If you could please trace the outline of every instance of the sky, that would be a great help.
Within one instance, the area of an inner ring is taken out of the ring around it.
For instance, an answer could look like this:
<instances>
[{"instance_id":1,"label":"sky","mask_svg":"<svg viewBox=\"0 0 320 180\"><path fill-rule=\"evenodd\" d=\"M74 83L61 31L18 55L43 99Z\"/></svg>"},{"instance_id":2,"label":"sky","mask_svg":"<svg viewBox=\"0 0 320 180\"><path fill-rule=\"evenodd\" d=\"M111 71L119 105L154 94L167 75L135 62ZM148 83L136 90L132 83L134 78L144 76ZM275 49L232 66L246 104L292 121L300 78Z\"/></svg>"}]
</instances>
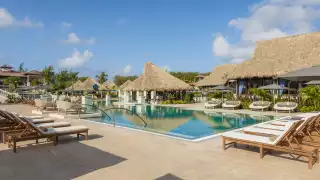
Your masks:
<instances>
[{"instance_id":1,"label":"sky","mask_svg":"<svg viewBox=\"0 0 320 180\"><path fill-rule=\"evenodd\" d=\"M317 31L319 27L320 13L320 0L204 0L200 1L190 0L104 0L95 0L91 1L83 0L57 0L53 1L31 0L0 0L0 64L9 64L16 67L23 62L28 69L41 70L44 66L53 65L57 71L63 69L71 69L79 72L83 75L88 75L92 76L103 71L108 73L111 77L116 74L125 75L138 75L142 73L144 63L150 61L160 67L172 71L210 72L216 65L228 63L239 63L251 58L257 41L303 33Z\"/></svg>"}]
</instances>

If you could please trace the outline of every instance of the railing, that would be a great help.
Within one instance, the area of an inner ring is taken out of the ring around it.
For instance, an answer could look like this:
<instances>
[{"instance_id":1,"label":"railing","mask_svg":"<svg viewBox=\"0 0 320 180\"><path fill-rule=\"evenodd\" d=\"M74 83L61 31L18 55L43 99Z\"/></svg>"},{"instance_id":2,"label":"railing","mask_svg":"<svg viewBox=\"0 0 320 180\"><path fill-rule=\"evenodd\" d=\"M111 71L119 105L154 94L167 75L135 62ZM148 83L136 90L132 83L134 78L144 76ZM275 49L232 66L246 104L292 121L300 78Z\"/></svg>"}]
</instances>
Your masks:
<instances>
[{"instance_id":1,"label":"railing","mask_svg":"<svg viewBox=\"0 0 320 180\"><path fill-rule=\"evenodd\" d=\"M110 107L112 108L108 108L104 110L109 111L110 110L113 114L112 110L116 110L116 109L129 111L130 112L134 114L135 115L140 118L140 120L144 123L144 127L148 126L147 125L146 121L139 115L131 110L130 109L115 107ZM113 117L114 119L114 116Z\"/></svg>"},{"instance_id":2,"label":"railing","mask_svg":"<svg viewBox=\"0 0 320 180\"><path fill-rule=\"evenodd\" d=\"M0 96L7 97L9 95L13 95L17 97L19 97L19 94L17 93L13 93L6 91L2 89L0 89Z\"/></svg>"}]
</instances>

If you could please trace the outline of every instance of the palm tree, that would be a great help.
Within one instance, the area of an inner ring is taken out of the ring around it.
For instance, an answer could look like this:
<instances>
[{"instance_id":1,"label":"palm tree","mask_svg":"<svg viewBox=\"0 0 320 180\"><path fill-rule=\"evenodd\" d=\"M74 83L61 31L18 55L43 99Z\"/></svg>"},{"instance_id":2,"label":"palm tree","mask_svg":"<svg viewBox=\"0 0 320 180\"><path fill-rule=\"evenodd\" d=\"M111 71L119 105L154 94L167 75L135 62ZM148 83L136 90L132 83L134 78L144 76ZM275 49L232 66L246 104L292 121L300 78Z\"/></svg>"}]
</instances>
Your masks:
<instances>
[{"instance_id":1,"label":"palm tree","mask_svg":"<svg viewBox=\"0 0 320 180\"><path fill-rule=\"evenodd\" d=\"M55 76L54 72L54 68L51 66L47 66L43 69L42 73L44 78L45 84L52 84L54 81L54 74Z\"/></svg>"},{"instance_id":2,"label":"palm tree","mask_svg":"<svg viewBox=\"0 0 320 180\"><path fill-rule=\"evenodd\" d=\"M102 72L98 75L96 75L96 79L97 78L99 83L102 84L108 79L108 74L104 73L106 72Z\"/></svg>"},{"instance_id":3,"label":"palm tree","mask_svg":"<svg viewBox=\"0 0 320 180\"><path fill-rule=\"evenodd\" d=\"M20 64L18 68L18 71L21 72L26 72L29 70L26 68L24 68L24 62Z\"/></svg>"}]
</instances>

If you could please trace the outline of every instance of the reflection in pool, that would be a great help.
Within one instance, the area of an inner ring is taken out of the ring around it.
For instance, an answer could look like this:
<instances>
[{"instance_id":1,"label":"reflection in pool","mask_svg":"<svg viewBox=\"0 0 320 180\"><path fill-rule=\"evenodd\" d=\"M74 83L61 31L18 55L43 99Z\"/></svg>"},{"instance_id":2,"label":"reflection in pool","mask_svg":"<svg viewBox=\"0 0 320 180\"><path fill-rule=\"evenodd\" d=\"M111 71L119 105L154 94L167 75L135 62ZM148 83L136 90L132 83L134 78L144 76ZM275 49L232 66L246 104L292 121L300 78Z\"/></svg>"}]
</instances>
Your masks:
<instances>
[{"instance_id":1,"label":"reflection in pool","mask_svg":"<svg viewBox=\"0 0 320 180\"><path fill-rule=\"evenodd\" d=\"M215 134L263 122L272 120L275 117L269 116L254 116L246 114L225 113L209 112L198 111L181 109L181 108L157 106L148 105L126 106L121 105L120 107L129 109L133 112L118 109L112 110L117 125L122 126L146 130L172 136L179 137L192 140ZM90 120L106 123L112 123L108 117L104 116L98 119L92 119ZM147 124L146 128L143 122L135 113L139 114L144 119Z\"/></svg>"}]
</instances>

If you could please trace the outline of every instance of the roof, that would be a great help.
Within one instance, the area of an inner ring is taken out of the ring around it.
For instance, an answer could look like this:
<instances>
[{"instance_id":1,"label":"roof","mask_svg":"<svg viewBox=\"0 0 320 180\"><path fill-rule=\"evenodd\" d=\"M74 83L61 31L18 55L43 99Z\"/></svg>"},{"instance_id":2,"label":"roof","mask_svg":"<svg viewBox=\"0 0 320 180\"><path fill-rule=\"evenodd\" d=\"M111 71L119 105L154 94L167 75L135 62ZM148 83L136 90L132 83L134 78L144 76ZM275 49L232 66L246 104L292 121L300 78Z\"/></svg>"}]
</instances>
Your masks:
<instances>
[{"instance_id":1,"label":"roof","mask_svg":"<svg viewBox=\"0 0 320 180\"><path fill-rule=\"evenodd\" d=\"M320 80L312 80L312 81L305 83L308 85L320 85Z\"/></svg>"},{"instance_id":2,"label":"roof","mask_svg":"<svg viewBox=\"0 0 320 180\"><path fill-rule=\"evenodd\" d=\"M312 66L314 67L305 68L298 70L287 73L283 75L279 76L280 78L289 80L294 81L307 81L316 80L320 80L320 66Z\"/></svg>"},{"instance_id":3,"label":"roof","mask_svg":"<svg viewBox=\"0 0 320 180\"><path fill-rule=\"evenodd\" d=\"M236 65L234 64L223 64L225 65L220 65L216 66L210 75L205 77L204 79L196 83L196 86L213 86L222 85L226 83L227 79L229 73L232 72Z\"/></svg>"},{"instance_id":4,"label":"roof","mask_svg":"<svg viewBox=\"0 0 320 180\"><path fill-rule=\"evenodd\" d=\"M132 83L132 81L131 80L127 80L126 82L122 84L119 88L121 90L128 86L128 85Z\"/></svg>"},{"instance_id":5,"label":"roof","mask_svg":"<svg viewBox=\"0 0 320 180\"><path fill-rule=\"evenodd\" d=\"M187 90L192 88L190 85L179 79L175 77L169 73L158 67L150 62L147 62L144 66L144 73L130 84L126 87L123 89L128 90L152 90L161 91L180 90Z\"/></svg>"},{"instance_id":6,"label":"roof","mask_svg":"<svg viewBox=\"0 0 320 180\"><path fill-rule=\"evenodd\" d=\"M82 83L80 80L77 80L74 84L64 90L73 90L77 87Z\"/></svg>"},{"instance_id":7,"label":"roof","mask_svg":"<svg viewBox=\"0 0 320 180\"><path fill-rule=\"evenodd\" d=\"M104 89L102 85L97 82L97 81L90 77L88 77L88 78L76 87L73 89L76 91L83 91L90 90L94 90L93 87L94 84L97 84L99 86L99 90L103 90Z\"/></svg>"},{"instance_id":8,"label":"roof","mask_svg":"<svg viewBox=\"0 0 320 180\"><path fill-rule=\"evenodd\" d=\"M111 81L107 80L108 81L105 81L102 85L107 88L110 89L114 89L112 88L116 87L115 83Z\"/></svg>"},{"instance_id":9,"label":"roof","mask_svg":"<svg viewBox=\"0 0 320 180\"><path fill-rule=\"evenodd\" d=\"M288 72L310 67L320 64L319 58L320 54L320 32L309 33L296 35L292 36L257 42L256 48L252 59L246 61L236 66L235 70L228 78L236 79L237 78L267 77L273 77L282 75Z\"/></svg>"},{"instance_id":10,"label":"roof","mask_svg":"<svg viewBox=\"0 0 320 180\"><path fill-rule=\"evenodd\" d=\"M13 67L7 64L2 64L4 65L0 66L0 68L5 68L12 69Z\"/></svg>"},{"instance_id":11,"label":"roof","mask_svg":"<svg viewBox=\"0 0 320 180\"><path fill-rule=\"evenodd\" d=\"M25 77L25 74L21 72L11 71L0 71L0 76L16 77Z\"/></svg>"}]
</instances>

